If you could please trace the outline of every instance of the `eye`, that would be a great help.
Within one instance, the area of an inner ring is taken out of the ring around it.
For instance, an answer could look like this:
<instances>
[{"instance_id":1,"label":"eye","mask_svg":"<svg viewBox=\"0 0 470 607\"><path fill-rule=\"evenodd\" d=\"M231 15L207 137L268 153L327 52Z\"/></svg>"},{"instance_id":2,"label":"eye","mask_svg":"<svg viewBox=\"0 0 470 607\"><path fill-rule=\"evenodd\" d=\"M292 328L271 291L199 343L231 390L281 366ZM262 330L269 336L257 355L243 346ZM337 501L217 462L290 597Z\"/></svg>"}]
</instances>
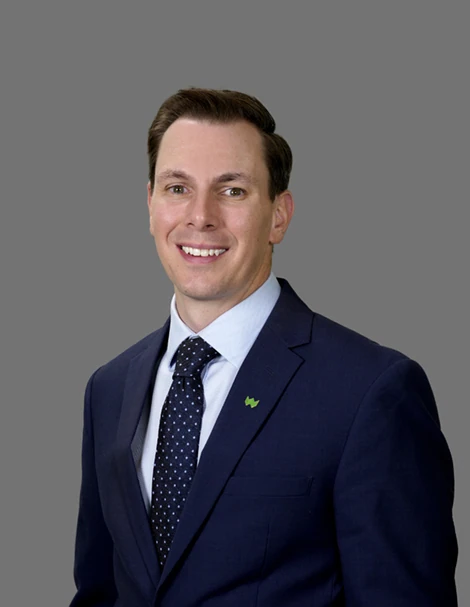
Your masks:
<instances>
[{"instance_id":1,"label":"eye","mask_svg":"<svg viewBox=\"0 0 470 607\"><path fill-rule=\"evenodd\" d=\"M181 185L177 184L179 185L174 185L169 187L168 189L171 193L179 195L182 194L184 194L186 189L183 185Z\"/></svg>"},{"instance_id":2,"label":"eye","mask_svg":"<svg viewBox=\"0 0 470 607\"><path fill-rule=\"evenodd\" d=\"M224 191L229 194L228 195L229 197L233 197L234 198L243 196L246 192L245 190L239 187L232 187Z\"/></svg>"}]
</instances>

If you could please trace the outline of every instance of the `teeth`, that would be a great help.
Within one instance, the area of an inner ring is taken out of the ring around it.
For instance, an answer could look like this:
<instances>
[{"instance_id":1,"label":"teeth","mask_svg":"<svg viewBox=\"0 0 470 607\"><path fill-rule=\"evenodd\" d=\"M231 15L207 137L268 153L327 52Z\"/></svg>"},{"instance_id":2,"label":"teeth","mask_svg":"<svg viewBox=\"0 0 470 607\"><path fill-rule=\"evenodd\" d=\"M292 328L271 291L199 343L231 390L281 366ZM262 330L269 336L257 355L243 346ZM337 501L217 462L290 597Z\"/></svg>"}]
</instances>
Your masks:
<instances>
[{"instance_id":1,"label":"teeth","mask_svg":"<svg viewBox=\"0 0 470 607\"><path fill-rule=\"evenodd\" d=\"M186 253L195 256L200 256L204 257L211 256L218 256L226 251L226 249L199 249L190 247L182 246L182 250Z\"/></svg>"}]
</instances>

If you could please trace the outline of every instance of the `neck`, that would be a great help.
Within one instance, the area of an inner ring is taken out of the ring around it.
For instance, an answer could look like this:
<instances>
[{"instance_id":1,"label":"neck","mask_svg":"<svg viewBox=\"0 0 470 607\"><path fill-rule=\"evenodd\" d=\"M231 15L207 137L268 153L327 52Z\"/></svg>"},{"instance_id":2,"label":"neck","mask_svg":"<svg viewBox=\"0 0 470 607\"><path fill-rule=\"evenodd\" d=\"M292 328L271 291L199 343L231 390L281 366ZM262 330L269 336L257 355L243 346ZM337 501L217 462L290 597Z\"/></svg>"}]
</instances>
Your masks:
<instances>
[{"instance_id":1,"label":"neck","mask_svg":"<svg viewBox=\"0 0 470 607\"><path fill-rule=\"evenodd\" d=\"M210 324L220 316L244 300L262 286L269 276L269 272L265 279L249 285L245 291L233 298L224 298L212 300L198 299L190 298L175 290L175 301L178 314L182 321L194 332L198 333Z\"/></svg>"},{"instance_id":2,"label":"neck","mask_svg":"<svg viewBox=\"0 0 470 607\"><path fill-rule=\"evenodd\" d=\"M181 301L176 296L176 307L178 314L183 322L194 332L198 333L227 311L236 305L223 305L215 306L214 302L198 301L193 301L189 306L186 300Z\"/></svg>"}]
</instances>

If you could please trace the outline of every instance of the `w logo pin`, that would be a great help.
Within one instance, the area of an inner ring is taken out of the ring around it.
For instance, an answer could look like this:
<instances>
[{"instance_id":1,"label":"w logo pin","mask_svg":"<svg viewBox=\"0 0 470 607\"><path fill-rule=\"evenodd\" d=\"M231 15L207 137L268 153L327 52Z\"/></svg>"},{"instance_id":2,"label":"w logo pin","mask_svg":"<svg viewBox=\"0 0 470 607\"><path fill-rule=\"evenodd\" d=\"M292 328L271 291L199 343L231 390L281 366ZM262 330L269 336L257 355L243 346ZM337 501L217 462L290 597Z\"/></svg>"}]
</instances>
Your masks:
<instances>
[{"instance_id":1,"label":"w logo pin","mask_svg":"<svg viewBox=\"0 0 470 607\"><path fill-rule=\"evenodd\" d=\"M250 406L252 408L256 407L260 401L258 400L255 401L254 398L252 398L247 396L245 400L245 404L246 406Z\"/></svg>"}]
</instances>

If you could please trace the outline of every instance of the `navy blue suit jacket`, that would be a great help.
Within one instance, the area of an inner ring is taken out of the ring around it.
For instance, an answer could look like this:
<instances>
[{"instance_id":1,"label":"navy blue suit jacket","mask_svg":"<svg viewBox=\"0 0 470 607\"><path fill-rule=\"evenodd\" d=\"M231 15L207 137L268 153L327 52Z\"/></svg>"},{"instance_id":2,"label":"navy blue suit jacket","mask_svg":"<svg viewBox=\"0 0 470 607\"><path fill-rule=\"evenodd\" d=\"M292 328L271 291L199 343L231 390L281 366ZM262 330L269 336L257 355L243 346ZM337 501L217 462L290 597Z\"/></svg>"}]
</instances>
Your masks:
<instances>
[{"instance_id":1,"label":"navy blue suit jacket","mask_svg":"<svg viewBox=\"0 0 470 607\"><path fill-rule=\"evenodd\" d=\"M156 368L167 343L168 323L99 369L91 378L86 389L83 446L83 472L76 546L75 577L77 588L72 607L332 607L454 607L457 603L454 581L457 548L452 518L453 472L451 457L440 428L433 394L421 366L400 353L379 345L310 310L283 279L281 296L240 370L204 450L165 567L159 568L136 470L140 458ZM255 408L244 405L247 396L260 401Z\"/></svg>"}]
</instances>

